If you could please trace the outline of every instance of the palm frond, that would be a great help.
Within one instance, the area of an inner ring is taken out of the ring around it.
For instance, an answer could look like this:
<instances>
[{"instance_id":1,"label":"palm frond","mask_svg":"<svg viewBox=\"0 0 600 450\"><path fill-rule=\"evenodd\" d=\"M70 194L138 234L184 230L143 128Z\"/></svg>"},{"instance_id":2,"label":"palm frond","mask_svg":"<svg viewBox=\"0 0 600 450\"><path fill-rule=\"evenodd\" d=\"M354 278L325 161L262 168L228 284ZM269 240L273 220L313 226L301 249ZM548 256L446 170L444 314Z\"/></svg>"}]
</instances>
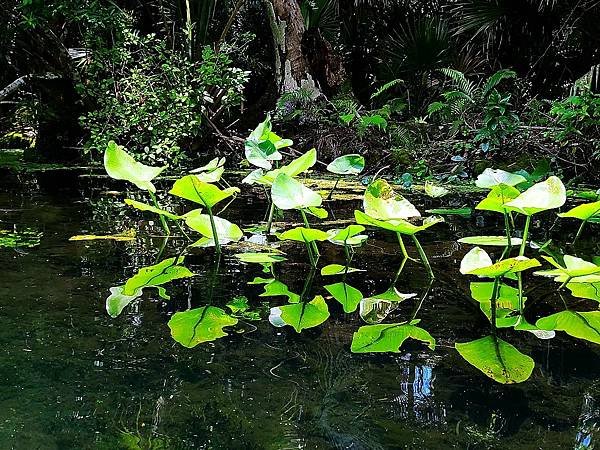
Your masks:
<instances>
[{"instance_id":1,"label":"palm frond","mask_svg":"<svg viewBox=\"0 0 600 450\"><path fill-rule=\"evenodd\" d=\"M514 71L506 69L501 69L489 77L483 88L482 93L483 98L487 97L490 91L496 87L502 80L512 78L516 78L516 74Z\"/></svg>"}]
</instances>

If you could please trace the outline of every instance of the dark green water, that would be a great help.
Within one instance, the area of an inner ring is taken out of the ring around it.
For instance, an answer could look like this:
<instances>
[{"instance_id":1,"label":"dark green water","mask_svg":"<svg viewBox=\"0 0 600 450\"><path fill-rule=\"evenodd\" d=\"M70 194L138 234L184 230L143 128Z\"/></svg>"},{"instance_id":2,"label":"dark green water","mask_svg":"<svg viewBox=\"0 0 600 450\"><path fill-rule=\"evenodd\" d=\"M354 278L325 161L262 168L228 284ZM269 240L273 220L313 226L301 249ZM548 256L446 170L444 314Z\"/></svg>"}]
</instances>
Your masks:
<instances>
[{"instance_id":1,"label":"dark green water","mask_svg":"<svg viewBox=\"0 0 600 450\"><path fill-rule=\"evenodd\" d=\"M27 195L19 192L23 186L6 187L0 195L0 230L26 226L43 232L40 246L27 249L0 249L0 343L0 448L31 449L112 448L311 449L573 449L598 447L600 415L599 347L558 333L554 340L539 340L529 333L501 330L501 336L535 359L536 367L529 381L516 385L499 385L468 365L453 348L454 343L475 339L489 333L489 323L469 295L468 279L457 272L460 260L468 248L457 245L454 239L497 225L487 217L455 218L422 238L437 277L429 292L423 266L410 262L399 279L398 290L417 293L419 297L402 303L389 320L406 320L422 298L421 323L438 341L434 352L414 342L408 342L398 354L351 354L352 333L362 324L358 314L344 314L340 306L330 301L331 318L319 327L296 334L290 327L275 328L268 323L268 307L284 301L257 297L263 289L246 283L262 273L259 267L240 264L226 250L214 279L214 252L209 249L187 258L189 268L200 276L171 284L172 301L164 302L151 292L114 320L104 310L109 287L119 285L142 266L154 263L158 242L145 236L148 224L130 211L114 207L118 200L89 189L49 192L30 184ZM235 295L245 295L264 320L242 323L230 336L187 350L172 340L167 323L172 312L208 303L222 307ZM401 261L393 236L372 232L370 241L360 250L353 265L369 270L351 275L350 283L370 295L386 288ZM309 272L303 247L286 247L290 259L277 268L282 280L299 292ZM67 242L72 234L121 231L133 225L143 230L134 243ZM242 197L225 216L248 224L261 218L265 205ZM530 297L546 300L530 310L533 319L553 313L552 283L531 292ZM320 265L344 261L341 248L324 244ZM356 202L335 206L338 217L349 217ZM541 240L550 225L536 222L533 231ZM323 294L324 280L316 276L312 292ZM556 226L551 231L561 236L574 230Z\"/></svg>"}]
</instances>

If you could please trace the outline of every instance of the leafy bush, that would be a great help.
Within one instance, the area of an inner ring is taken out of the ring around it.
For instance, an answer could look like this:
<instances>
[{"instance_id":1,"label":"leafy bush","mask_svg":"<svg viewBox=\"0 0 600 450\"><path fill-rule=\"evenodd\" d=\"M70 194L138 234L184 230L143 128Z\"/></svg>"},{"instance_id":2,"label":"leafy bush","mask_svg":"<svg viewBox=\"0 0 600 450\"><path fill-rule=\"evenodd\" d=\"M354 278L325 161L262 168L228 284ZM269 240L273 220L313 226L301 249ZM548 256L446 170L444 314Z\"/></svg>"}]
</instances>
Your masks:
<instances>
[{"instance_id":1,"label":"leafy bush","mask_svg":"<svg viewBox=\"0 0 600 450\"><path fill-rule=\"evenodd\" d=\"M589 89L585 89L578 95L574 95L554 103L551 108L550 113L556 120L556 124L560 127L555 136L559 141L565 141L574 136L581 135L585 133L596 138L600 138L600 95L592 93Z\"/></svg>"},{"instance_id":2,"label":"leafy bush","mask_svg":"<svg viewBox=\"0 0 600 450\"><path fill-rule=\"evenodd\" d=\"M191 60L180 51L167 47L166 41L153 34L142 36L124 26L122 41L111 48L101 48L93 53L91 60L85 68L84 79L78 87L85 101L95 104L81 119L81 123L90 132L85 147L86 152L102 152L110 140L117 140L130 148L139 159L150 162L178 164L186 155L182 149L202 134L204 117L210 118L228 111L242 102L244 86L248 79L249 73L233 66L231 56L232 48L223 46L218 54L209 47L204 47L200 61Z\"/></svg>"}]
</instances>

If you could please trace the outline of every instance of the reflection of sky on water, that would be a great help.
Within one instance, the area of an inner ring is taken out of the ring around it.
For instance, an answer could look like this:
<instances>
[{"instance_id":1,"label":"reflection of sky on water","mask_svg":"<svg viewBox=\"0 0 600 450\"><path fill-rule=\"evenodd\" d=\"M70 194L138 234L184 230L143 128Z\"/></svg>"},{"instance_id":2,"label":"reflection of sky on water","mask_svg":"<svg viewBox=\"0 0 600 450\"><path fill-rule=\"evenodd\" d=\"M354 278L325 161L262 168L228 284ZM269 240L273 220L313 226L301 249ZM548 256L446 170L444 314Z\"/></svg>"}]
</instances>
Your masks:
<instances>
[{"instance_id":1,"label":"reflection of sky on water","mask_svg":"<svg viewBox=\"0 0 600 450\"><path fill-rule=\"evenodd\" d=\"M410 362L412 354L408 353L397 360L400 370L399 380L400 382L400 393L392 398L394 416L403 419L412 419L424 425L446 425L446 409L443 403L435 401L434 390L435 375L434 372L434 365L418 365Z\"/></svg>"},{"instance_id":2,"label":"reflection of sky on water","mask_svg":"<svg viewBox=\"0 0 600 450\"><path fill-rule=\"evenodd\" d=\"M594 436L600 427L600 409L597 404L596 399L588 392L584 394L581 414L579 420L578 428L576 436L575 450L594 449Z\"/></svg>"}]
</instances>

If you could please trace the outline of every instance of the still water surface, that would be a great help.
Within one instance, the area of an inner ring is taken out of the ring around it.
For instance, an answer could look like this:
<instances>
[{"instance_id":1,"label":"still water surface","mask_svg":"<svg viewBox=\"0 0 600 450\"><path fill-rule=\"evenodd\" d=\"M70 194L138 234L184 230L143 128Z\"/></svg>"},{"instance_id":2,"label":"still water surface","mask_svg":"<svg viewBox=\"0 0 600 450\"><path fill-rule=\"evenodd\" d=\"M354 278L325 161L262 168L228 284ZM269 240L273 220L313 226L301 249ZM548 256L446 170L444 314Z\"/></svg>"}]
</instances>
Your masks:
<instances>
[{"instance_id":1,"label":"still water surface","mask_svg":"<svg viewBox=\"0 0 600 450\"><path fill-rule=\"evenodd\" d=\"M409 261L398 282L399 291L418 293L390 315L391 321L407 320L421 300L420 324L438 340L435 352L415 342L407 342L398 354L351 354L350 341L362 322L358 314L344 314L340 306L330 301L331 318L321 326L297 334L290 327L275 328L268 323L268 308L284 300L257 297L263 289L246 283L263 274L259 266L241 264L226 251L215 274L213 251L208 249L186 259L188 267L200 276L174 282L169 289L172 300L165 303L151 291L115 320L106 315L105 302L109 288L122 283L142 266L155 263L158 242L143 231L151 226L136 215L115 206L121 199L93 189L47 191L31 185L23 195L21 186L11 186L0 193L0 229L29 227L43 233L40 246L23 249L0 249L0 343L0 448L31 449L112 448L309 449L572 449L597 448L600 418L600 352L597 346L558 333L554 340L539 340L526 332L504 331L507 340L535 359L536 367L529 381L516 385L499 385L465 362L452 346L488 334L489 323L469 295L469 280L457 272L460 260L468 248L454 243L457 237L484 233L490 217L452 218L435 233L422 234L437 277L431 288L421 265ZM244 322L226 337L188 350L171 339L167 322L174 311L210 304L221 307L238 295L245 295L264 320ZM352 263L369 271L352 274L349 282L369 295L386 289L401 260L392 235L370 233L371 237ZM284 248L290 259L277 268L281 279L298 293L310 271L302 246ZM135 242L68 242L69 236L90 232L104 233L122 231L132 225L143 229ZM260 219L265 205L243 197L224 216L247 225ZM324 244L320 264L344 263L341 248ZM358 202L333 206L337 218L349 218ZM554 299L531 311L534 316L550 315ZM332 282L315 276L312 291L324 295L323 285ZM551 296L552 284L535 288L535 296ZM548 224L538 223L534 231L541 239ZM554 234L571 231L553 228Z\"/></svg>"}]
</instances>

